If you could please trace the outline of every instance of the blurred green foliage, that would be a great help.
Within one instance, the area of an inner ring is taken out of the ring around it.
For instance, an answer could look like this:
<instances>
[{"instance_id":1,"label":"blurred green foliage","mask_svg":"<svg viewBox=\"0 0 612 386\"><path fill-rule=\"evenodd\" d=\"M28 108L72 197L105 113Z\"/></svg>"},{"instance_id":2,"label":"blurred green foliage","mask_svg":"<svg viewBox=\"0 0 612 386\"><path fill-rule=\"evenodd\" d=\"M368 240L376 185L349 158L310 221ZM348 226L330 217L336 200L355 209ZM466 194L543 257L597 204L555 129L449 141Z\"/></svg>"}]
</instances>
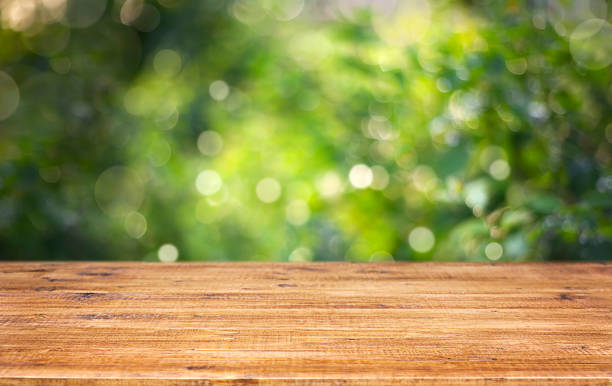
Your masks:
<instances>
[{"instance_id":1,"label":"blurred green foliage","mask_svg":"<svg viewBox=\"0 0 612 386\"><path fill-rule=\"evenodd\" d=\"M612 132L612 32L606 0L493 1L243 0L230 1L178 0L0 0L0 259L233 260L486 260L609 259L612 246L612 178L610 171Z\"/></svg>"}]
</instances>

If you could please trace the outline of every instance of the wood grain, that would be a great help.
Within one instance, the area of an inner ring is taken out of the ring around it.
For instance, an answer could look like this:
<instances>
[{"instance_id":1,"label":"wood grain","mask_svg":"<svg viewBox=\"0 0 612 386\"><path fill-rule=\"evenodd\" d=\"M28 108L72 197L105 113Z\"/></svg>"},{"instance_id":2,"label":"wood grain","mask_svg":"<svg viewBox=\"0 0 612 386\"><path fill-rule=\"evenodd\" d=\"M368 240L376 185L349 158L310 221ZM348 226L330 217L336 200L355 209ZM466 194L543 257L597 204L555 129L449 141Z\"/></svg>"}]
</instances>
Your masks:
<instances>
[{"instance_id":1,"label":"wood grain","mask_svg":"<svg viewBox=\"0 0 612 386\"><path fill-rule=\"evenodd\" d=\"M612 380L612 264L474 264L226 263L164 264L146 263L0 263L0 384L52 385L57 384L133 385L216 384L449 384L454 383L609 384Z\"/></svg>"}]
</instances>

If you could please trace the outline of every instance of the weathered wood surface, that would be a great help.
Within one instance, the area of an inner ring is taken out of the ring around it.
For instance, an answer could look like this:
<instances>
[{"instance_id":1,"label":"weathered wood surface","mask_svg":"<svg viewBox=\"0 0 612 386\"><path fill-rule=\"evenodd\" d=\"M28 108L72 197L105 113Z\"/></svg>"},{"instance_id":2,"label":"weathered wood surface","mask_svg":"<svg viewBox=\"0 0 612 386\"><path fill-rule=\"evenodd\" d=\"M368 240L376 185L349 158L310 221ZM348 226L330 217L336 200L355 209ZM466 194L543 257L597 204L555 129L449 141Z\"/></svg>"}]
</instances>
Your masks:
<instances>
[{"instance_id":1,"label":"weathered wood surface","mask_svg":"<svg viewBox=\"0 0 612 386\"><path fill-rule=\"evenodd\" d=\"M26 384L39 385L92 382L97 385L122 384L300 384L479 383L483 382L601 384L612 383L612 265L594 264L376 264L325 263L315 264L231 263L167 264L143 263L0 263L0 384Z\"/></svg>"}]
</instances>

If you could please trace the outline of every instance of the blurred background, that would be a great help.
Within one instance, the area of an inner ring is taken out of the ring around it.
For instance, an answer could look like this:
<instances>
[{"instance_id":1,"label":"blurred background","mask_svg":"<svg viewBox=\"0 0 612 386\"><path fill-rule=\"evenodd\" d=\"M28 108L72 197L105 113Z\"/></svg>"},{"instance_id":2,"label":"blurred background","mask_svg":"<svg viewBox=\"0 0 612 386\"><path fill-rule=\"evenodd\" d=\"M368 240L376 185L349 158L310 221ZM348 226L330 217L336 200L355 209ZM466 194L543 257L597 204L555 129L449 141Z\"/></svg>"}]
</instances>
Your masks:
<instances>
[{"instance_id":1,"label":"blurred background","mask_svg":"<svg viewBox=\"0 0 612 386\"><path fill-rule=\"evenodd\" d=\"M337 260L365 261L408 260L507 261L530 260L609 260L612 256L612 178L611 174L612 112L612 11L606 0L463 0L227 0L0 0L0 260L249 260L296 261Z\"/></svg>"}]
</instances>

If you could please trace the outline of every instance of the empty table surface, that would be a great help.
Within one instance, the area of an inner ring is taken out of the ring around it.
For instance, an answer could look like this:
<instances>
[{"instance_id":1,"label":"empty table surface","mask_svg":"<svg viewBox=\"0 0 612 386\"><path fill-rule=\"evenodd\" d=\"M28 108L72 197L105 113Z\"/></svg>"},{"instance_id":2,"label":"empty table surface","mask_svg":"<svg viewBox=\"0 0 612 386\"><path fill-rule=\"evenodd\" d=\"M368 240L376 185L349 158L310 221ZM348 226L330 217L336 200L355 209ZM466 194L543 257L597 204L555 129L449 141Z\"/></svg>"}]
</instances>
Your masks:
<instances>
[{"instance_id":1,"label":"empty table surface","mask_svg":"<svg viewBox=\"0 0 612 386\"><path fill-rule=\"evenodd\" d=\"M612 265L593 263L464 264L404 263L193 263L173 264L151 263L10 263L0 263L0 384L62 384L66 383L121 384L333 384L480 383L485 382L603 384L612 382Z\"/></svg>"}]
</instances>

